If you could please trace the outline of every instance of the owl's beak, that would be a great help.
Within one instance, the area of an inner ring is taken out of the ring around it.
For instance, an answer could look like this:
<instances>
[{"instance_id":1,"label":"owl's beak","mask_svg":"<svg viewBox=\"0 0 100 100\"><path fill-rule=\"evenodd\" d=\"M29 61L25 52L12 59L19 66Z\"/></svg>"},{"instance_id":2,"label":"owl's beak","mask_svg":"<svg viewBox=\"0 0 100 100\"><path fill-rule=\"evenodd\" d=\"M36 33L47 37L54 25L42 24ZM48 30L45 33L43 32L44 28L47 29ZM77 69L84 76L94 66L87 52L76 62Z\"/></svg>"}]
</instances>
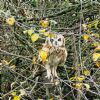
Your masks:
<instances>
[{"instance_id":1,"label":"owl's beak","mask_svg":"<svg viewBox=\"0 0 100 100\"><path fill-rule=\"evenodd\" d=\"M57 41L55 41L55 45L57 45Z\"/></svg>"}]
</instances>

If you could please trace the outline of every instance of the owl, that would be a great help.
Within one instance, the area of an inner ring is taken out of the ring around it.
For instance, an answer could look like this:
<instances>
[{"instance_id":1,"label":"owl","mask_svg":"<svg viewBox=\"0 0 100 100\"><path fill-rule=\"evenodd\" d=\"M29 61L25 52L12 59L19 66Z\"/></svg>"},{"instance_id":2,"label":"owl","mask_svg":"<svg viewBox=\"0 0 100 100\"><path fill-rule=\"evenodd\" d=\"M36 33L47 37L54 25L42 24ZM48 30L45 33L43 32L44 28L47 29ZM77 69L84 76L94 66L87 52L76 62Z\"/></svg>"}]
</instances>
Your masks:
<instances>
[{"instance_id":1,"label":"owl","mask_svg":"<svg viewBox=\"0 0 100 100\"><path fill-rule=\"evenodd\" d=\"M45 42L43 46L43 48L47 48L48 50L48 56L46 62L45 61L44 66L47 72L47 76L46 77L51 80L55 80L53 79L58 78L57 71L57 67L63 65L64 65L65 62L67 57L67 51L65 47L65 40L64 36L60 34L56 34L56 36L54 37L47 37Z\"/></svg>"}]
</instances>

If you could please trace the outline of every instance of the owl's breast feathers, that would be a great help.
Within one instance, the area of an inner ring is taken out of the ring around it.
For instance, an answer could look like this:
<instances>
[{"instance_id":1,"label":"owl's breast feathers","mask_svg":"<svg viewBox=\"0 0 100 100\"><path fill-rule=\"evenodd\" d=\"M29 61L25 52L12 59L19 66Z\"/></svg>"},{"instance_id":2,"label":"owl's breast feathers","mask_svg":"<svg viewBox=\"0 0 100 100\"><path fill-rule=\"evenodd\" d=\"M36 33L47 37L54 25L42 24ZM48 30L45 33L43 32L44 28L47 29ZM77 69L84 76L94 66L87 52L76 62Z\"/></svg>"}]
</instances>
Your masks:
<instances>
[{"instance_id":1,"label":"owl's breast feathers","mask_svg":"<svg viewBox=\"0 0 100 100\"><path fill-rule=\"evenodd\" d=\"M63 65L65 63L67 55L67 51L65 47L60 48L62 47L55 48L53 47L49 49L51 50L50 51L48 57L49 63L52 64Z\"/></svg>"}]
</instances>

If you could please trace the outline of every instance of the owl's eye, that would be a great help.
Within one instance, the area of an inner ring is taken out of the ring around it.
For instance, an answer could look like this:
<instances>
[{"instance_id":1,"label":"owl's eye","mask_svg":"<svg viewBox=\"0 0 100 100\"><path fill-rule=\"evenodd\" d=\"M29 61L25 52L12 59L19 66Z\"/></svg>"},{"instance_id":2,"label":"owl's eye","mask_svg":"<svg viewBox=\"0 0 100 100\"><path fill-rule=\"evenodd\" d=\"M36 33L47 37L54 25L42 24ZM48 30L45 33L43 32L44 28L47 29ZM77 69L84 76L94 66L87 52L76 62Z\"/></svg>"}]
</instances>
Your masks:
<instances>
[{"instance_id":1,"label":"owl's eye","mask_svg":"<svg viewBox=\"0 0 100 100\"><path fill-rule=\"evenodd\" d=\"M51 42L53 42L53 39L50 39Z\"/></svg>"},{"instance_id":2,"label":"owl's eye","mask_svg":"<svg viewBox=\"0 0 100 100\"><path fill-rule=\"evenodd\" d=\"M61 38L59 38L58 41L61 41Z\"/></svg>"}]
</instances>

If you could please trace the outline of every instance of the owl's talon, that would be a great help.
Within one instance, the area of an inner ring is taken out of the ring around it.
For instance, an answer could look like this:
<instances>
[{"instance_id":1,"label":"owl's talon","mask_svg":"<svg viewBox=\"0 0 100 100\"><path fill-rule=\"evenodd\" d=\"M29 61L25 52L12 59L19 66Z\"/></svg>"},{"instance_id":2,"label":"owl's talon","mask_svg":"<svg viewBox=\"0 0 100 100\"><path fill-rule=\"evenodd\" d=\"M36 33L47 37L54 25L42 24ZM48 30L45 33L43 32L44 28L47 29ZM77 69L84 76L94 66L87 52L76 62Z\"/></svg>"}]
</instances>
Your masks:
<instances>
[{"instance_id":1,"label":"owl's talon","mask_svg":"<svg viewBox=\"0 0 100 100\"><path fill-rule=\"evenodd\" d=\"M46 78L51 79L52 76L50 75L45 76Z\"/></svg>"}]
</instances>

